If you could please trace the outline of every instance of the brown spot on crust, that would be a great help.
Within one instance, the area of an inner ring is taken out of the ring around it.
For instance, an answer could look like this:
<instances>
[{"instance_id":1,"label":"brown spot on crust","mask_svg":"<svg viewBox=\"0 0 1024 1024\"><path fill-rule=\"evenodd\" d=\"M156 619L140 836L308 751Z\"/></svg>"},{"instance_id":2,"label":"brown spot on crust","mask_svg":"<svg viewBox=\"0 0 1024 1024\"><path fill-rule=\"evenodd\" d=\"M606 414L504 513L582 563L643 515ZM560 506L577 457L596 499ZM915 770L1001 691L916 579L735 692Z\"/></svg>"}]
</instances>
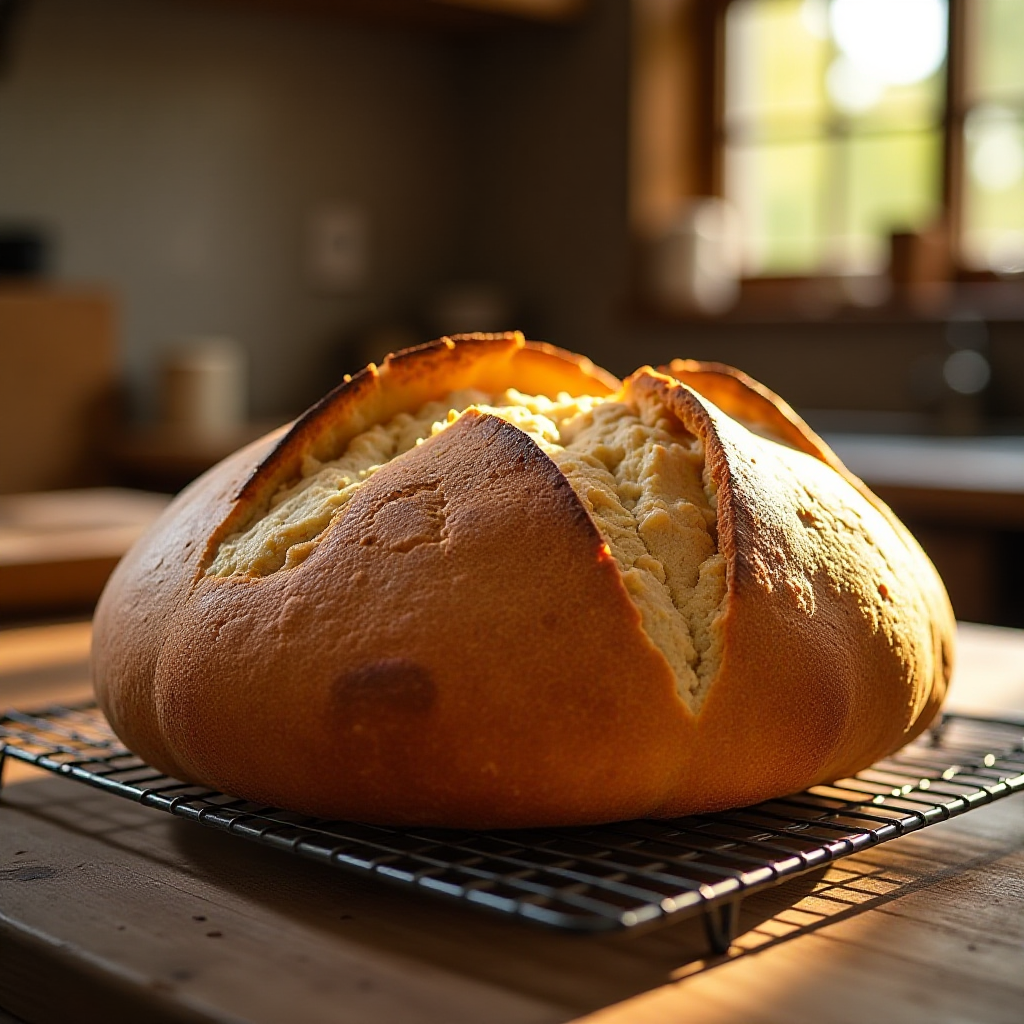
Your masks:
<instances>
[{"instance_id":1,"label":"brown spot on crust","mask_svg":"<svg viewBox=\"0 0 1024 1024\"><path fill-rule=\"evenodd\" d=\"M424 667L404 658L385 658L343 674L334 683L332 696L334 707L347 718L354 720L384 721L398 714L426 714L433 707L436 696L436 685L429 671Z\"/></svg>"}]
</instances>

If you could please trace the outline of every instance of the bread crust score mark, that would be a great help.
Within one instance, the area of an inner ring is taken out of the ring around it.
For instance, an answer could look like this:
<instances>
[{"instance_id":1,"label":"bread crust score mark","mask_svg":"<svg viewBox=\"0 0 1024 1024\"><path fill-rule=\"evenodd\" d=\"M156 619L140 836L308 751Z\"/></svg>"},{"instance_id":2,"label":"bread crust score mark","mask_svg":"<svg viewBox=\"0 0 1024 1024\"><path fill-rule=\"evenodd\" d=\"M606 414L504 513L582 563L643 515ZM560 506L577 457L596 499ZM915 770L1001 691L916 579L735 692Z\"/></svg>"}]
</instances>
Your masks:
<instances>
[{"instance_id":1,"label":"bread crust score mark","mask_svg":"<svg viewBox=\"0 0 1024 1024\"><path fill-rule=\"evenodd\" d=\"M618 565L582 498L535 440L497 416L472 412L369 476L304 561L262 577L205 575L223 540L264 516L280 485L300 476L303 451L323 461L368 426L468 386L496 395L511 386L527 394L609 394L615 385L605 374L511 336L443 342L408 354L354 380L280 437L240 453L196 483L118 569L97 611L96 688L111 721L128 744L165 771L256 799L312 813L382 822L487 827L585 823L644 815L673 815L747 803L847 774L888 752L925 727L945 693L953 620L931 564L886 513L821 456L756 436L701 394L698 367L688 385L645 369L627 385L638 405L660 409L701 446L705 492L716 498L717 554L725 570L726 591L704 659L716 669L698 714L679 694L673 668L645 632Z\"/></svg>"}]
</instances>

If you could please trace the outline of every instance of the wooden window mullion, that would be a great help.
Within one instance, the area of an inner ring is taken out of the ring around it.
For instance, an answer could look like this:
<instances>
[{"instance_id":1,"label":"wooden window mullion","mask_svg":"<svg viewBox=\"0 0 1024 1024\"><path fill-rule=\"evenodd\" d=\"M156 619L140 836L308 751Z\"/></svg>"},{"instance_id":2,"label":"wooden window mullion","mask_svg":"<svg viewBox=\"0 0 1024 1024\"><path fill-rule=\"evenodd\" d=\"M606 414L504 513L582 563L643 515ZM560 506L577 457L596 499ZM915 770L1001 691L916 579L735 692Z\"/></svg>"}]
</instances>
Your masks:
<instances>
[{"instance_id":1,"label":"wooden window mullion","mask_svg":"<svg viewBox=\"0 0 1024 1024\"><path fill-rule=\"evenodd\" d=\"M965 0L947 0L949 13L945 110L942 125L944 135L943 144L942 208L945 215L948 242L954 266L959 265L963 211L963 134L967 110L966 87L967 12Z\"/></svg>"}]
</instances>

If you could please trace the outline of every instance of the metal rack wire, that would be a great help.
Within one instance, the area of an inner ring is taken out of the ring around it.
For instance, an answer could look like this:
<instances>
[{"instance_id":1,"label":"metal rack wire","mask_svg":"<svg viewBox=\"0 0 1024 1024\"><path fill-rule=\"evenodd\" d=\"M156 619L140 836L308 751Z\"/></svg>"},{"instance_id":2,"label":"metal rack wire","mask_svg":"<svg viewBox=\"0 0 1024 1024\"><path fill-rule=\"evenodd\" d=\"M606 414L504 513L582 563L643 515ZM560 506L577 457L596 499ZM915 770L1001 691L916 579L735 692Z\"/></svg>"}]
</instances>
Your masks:
<instances>
[{"instance_id":1,"label":"metal rack wire","mask_svg":"<svg viewBox=\"0 0 1024 1024\"><path fill-rule=\"evenodd\" d=\"M702 913L712 950L724 953L733 939L741 899L751 893L855 852L960 814L1024 788L1024 722L948 715L927 735L854 777L739 810L663 821L639 820L592 827L478 832L425 828L397 829L310 818L249 802L162 775L121 746L95 705L54 706L35 712L10 711L0 718L0 785L5 757L11 757L148 806L311 859L555 927L586 931L634 927L663 919Z\"/></svg>"}]
</instances>

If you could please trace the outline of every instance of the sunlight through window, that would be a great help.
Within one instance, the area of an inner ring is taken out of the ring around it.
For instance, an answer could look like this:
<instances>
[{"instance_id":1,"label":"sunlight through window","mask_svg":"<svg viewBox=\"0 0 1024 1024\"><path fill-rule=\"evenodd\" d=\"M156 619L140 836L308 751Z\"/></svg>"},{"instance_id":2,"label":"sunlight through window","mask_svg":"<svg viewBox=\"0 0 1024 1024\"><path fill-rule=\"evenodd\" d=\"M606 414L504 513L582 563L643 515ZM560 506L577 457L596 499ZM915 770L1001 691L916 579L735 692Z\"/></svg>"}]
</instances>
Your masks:
<instances>
[{"instance_id":1,"label":"sunlight through window","mask_svg":"<svg viewBox=\"0 0 1024 1024\"><path fill-rule=\"evenodd\" d=\"M737 0L728 7L725 24L725 92L724 141L725 193L740 209L744 224L746 272L753 276L880 273L886 269L890 233L924 229L942 214L942 151L948 19L947 0Z\"/></svg>"}]
</instances>

